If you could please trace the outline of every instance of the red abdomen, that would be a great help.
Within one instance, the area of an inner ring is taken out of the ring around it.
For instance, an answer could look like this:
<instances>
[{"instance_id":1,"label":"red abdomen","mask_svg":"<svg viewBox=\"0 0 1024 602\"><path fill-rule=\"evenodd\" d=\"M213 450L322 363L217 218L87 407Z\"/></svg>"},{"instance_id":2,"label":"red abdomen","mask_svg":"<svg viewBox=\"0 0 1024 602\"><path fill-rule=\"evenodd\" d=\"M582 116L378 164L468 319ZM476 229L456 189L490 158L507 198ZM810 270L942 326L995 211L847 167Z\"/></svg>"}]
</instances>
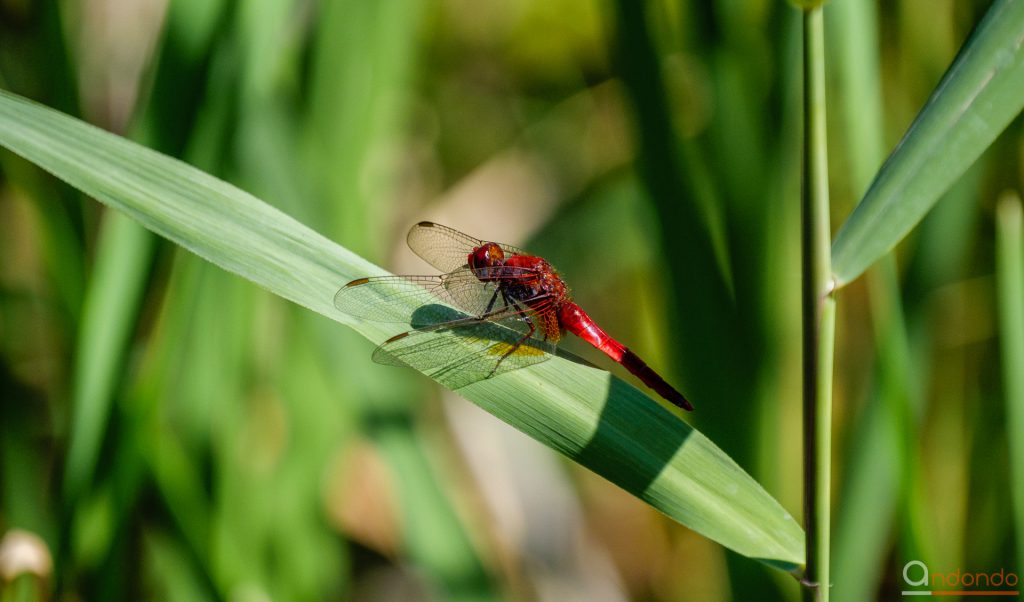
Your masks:
<instances>
[{"instance_id":1,"label":"red abdomen","mask_svg":"<svg viewBox=\"0 0 1024 602\"><path fill-rule=\"evenodd\" d=\"M623 366L648 386L668 401L686 410L694 409L689 401L669 384L637 355L603 331L581 307L569 301L563 303L559 309L559 321L566 330L583 339Z\"/></svg>"}]
</instances>

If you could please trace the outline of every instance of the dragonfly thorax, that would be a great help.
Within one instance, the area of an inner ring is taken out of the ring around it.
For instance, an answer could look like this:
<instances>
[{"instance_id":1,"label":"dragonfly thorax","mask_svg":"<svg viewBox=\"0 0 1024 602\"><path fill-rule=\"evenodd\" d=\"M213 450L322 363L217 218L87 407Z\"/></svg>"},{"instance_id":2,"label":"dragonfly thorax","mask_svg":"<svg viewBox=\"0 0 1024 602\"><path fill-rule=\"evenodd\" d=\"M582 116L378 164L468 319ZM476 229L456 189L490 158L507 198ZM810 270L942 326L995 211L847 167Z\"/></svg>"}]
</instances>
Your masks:
<instances>
[{"instance_id":1,"label":"dragonfly thorax","mask_svg":"<svg viewBox=\"0 0 1024 602\"><path fill-rule=\"evenodd\" d=\"M534 300L547 304L568 298L568 291L564 282L554 269L547 261L540 257L525 255L513 255L505 260L503 265L510 270L510 274L517 277L508 279L507 291L513 295L529 304Z\"/></svg>"},{"instance_id":2,"label":"dragonfly thorax","mask_svg":"<svg viewBox=\"0 0 1024 602\"><path fill-rule=\"evenodd\" d=\"M498 243L488 242L475 247L467 258L468 266L479 281L497 284L507 298L519 301L529 306L559 302L569 296L564 282L551 265L544 258L522 254L508 254Z\"/></svg>"}]
</instances>

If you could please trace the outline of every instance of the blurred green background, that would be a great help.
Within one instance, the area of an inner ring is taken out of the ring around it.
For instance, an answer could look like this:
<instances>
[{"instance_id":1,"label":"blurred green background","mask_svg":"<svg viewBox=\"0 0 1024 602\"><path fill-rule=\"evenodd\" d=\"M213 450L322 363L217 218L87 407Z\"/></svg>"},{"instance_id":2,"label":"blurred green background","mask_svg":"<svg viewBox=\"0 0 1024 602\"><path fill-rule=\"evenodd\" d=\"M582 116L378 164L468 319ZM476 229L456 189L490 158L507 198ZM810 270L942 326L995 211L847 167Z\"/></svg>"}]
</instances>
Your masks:
<instances>
[{"instance_id":1,"label":"blurred green background","mask_svg":"<svg viewBox=\"0 0 1024 602\"><path fill-rule=\"evenodd\" d=\"M689 394L699 409L689 419L797 516L801 516L799 272L800 18L784 1L357 0L0 0L0 85L184 160L248 190L347 247L399 273L430 273L403 245L408 226L426 218L542 254L561 270L582 307ZM199 260L0 150L0 547L36 555L35 573L2 582L2 593L29 599L661 600L797 599L795 580L707 541L415 373L373 365L363 338ZM1019 117L905 242L841 296L836 355L833 566L835 600L899 599L904 562L917 558L936 571L1024 571L1014 551L1006 421L995 309L995 203L1004 190L1024 188L1024 134ZM834 0L825 11L834 224L842 223L989 3L916 0L876 3ZM569 340L568 349L623 375L585 345Z\"/></svg>"}]
</instances>

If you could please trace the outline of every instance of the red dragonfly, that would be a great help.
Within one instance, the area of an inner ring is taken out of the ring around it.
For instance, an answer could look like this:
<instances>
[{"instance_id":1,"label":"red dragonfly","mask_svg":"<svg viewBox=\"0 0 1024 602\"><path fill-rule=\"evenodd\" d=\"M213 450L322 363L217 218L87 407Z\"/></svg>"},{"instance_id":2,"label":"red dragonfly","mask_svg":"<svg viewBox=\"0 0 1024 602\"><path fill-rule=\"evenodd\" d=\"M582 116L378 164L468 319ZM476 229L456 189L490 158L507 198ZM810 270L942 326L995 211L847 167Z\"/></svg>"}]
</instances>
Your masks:
<instances>
[{"instance_id":1,"label":"red dragonfly","mask_svg":"<svg viewBox=\"0 0 1024 602\"><path fill-rule=\"evenodd\" d=\"M435 276L390 276L359 278L343 286L334 297L335 306L342 312L368 320L411 324L414 329L389 338L374 351L373 358L377 363L414 367L455 389L508 371L544 361L555 353L557 343L565 330L580 337L623 366L666 400L686 410L694 409L689 401L633 352L607 334L570 297L566 284L547 261L510 245L484 241L432 222L421 222L413 226L406 239L411 250L443 273Z\"/></svg>"}]
</instances>

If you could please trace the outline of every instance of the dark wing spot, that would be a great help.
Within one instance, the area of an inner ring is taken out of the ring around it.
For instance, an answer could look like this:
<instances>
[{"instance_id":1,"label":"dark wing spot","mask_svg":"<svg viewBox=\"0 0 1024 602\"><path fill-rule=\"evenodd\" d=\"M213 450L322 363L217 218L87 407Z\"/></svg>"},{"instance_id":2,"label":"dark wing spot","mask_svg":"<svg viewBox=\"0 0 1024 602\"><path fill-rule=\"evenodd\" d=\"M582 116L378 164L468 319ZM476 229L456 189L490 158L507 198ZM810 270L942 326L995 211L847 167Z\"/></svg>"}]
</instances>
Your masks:
<instances>
[{"instance_id":1,"label":"dark wing spot","mask_svg":"<svg viewBox=\"0 0 1024 602\"><path fill-rule=\"evenodd\" d=\"M346 288L353 287L365 284L369 282L369 278L365 277L363 278L355 279L345 285Z\"/></svg>"}]
</instances>

